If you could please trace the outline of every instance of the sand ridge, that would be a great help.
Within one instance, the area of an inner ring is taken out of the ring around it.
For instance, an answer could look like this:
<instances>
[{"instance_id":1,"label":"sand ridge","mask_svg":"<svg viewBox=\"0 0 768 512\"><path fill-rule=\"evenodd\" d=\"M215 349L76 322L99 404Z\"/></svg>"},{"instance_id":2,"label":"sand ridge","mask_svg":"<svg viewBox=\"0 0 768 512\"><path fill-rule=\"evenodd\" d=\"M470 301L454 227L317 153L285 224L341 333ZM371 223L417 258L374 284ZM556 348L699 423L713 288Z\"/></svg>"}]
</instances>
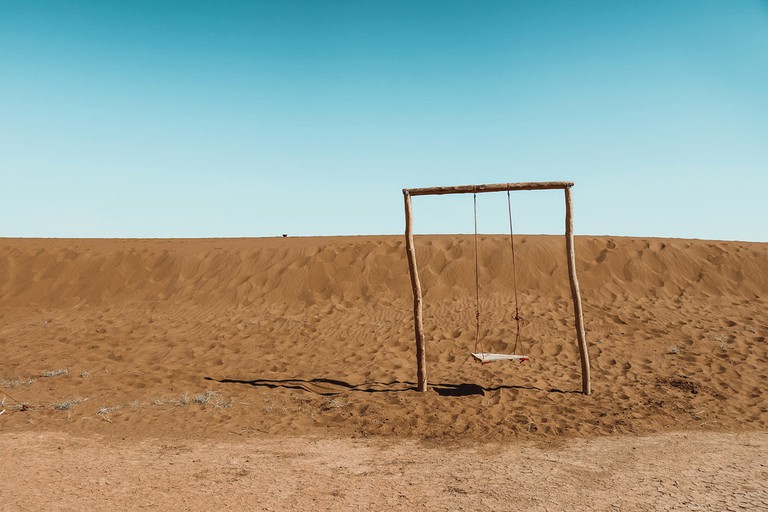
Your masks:
<instances>
[{"instance_id":1,"label":"sand ridge","mask_svg":"<svg viewBox=\"0 0 768 512\"><path fill-rule=\"evenodd\" d=\"M270 434L413 437L434 440L482 440L648 433L695 429L718 430L764 429L768 420L768 400L762 386L768 376L768 243L577 236L576 250L592 364L594 397L579 395L580 377L562 236L521 236L517 251L519 299L524 320L523 341L531 359L528 363L480 366L469 360L474 336L474 251L469 236L417 236L417 256L423 279L430 393L414 392L415 371L411 293L402 237L367 237L176 240L0 240L0 385L6 394L0 432L50 430L121 437L200 436ZM482 333L489 350L510 351L514 336L511 260L505 236L483 235L480 240ZM16 400L31 406L20 411Z\"/></svg>"}]
</instances>

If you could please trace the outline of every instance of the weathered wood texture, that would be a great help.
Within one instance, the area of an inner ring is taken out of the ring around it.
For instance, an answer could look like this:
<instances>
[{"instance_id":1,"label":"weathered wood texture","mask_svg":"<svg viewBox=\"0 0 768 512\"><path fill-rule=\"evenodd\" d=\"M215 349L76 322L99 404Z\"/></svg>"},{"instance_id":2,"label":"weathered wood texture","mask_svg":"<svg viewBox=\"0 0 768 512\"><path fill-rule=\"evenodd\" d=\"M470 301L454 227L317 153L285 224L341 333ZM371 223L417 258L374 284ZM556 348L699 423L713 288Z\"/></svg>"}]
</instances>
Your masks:
<instances>
[{"instance_id":1,"label":"weathered wood texture","mask_svg":"<svg viewBox=\"0 0 768 512\"><path fill-rule=\"evenodd\" d=\"M528 190L539 190L566 189L573 186L573 182L563 181L555 182L532 182L510 183L459 186L404 189L403 192L412 196L427 195L438 195L453 194L494 192Z\"/></svg>"},{"instance_id":2,"label":"weathered wood texture","mask_svg":"<svg viewBox=\"0 0 768 512\"><path fill-rule=\"evenodd\" d=\"M573 210L571 192L570 187L565 188L566 220L565 226L566 232L566 243L569 277L574 309L576 332L581 361L582 386L582 390L585 395L591 394L591 381L589 356L587 348L584 325L582 304L579 285L576 270L576 264L573 231Z\"/></svg>"},{"instance_id":3,"label":"weathered wood texture","mask_svg":"<svg viewBox=\"0 0 768 512\"><path fill-rule=\"evenodd\" d=\"M407 190L404 190L405 215L406 227L405 235L407 256L409 267L414 303L413 307L414 311L414 327L416 343L417 369L417 381L418 391L423 392L427 390L427 377L425 347L425 341L423 327L423 317L422 292L417 267L412 224L412 212L411 197Z\"/></svg>"}]
</instances>

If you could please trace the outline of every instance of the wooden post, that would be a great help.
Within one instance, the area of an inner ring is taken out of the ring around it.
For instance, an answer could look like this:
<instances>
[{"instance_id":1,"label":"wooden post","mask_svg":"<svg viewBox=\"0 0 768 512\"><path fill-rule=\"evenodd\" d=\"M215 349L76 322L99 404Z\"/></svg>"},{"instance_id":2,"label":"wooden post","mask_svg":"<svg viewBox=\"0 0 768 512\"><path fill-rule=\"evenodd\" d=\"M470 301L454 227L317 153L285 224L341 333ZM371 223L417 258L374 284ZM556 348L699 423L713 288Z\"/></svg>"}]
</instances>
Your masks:
<instances>
[{"instance_id":1,"label":"wooden post","mask_svg":"<svg viewBox=\"0 0 768 512\"><path fill-rule=\"evenodd\" d=\"M568 269L575 316L576 330L581 361L582 390L585 395L591 395L591 382L589 356L587 348L584 325L582 305L578 280L576 273L576 264L573 231L573 211L570 186L564 189L565 195L566 217L566 242L568 265Z\"/></svg>"},{"instance_id":2,"label":"wooden post","mask_svg":"<svg viewBox=\"0 0 768 512\"><path fill-rule=\"evenodd\" d=\"M412 214L411 197L408 190L403 190L405 207L405 215L406 229L405 233L407 254L414 301L414 325L416 344L418 391L423 392L427 391L427 377L425 347L425 341L423 329L423 317L422 292L418 274L412 225Z\"/></svg>"}]
</instances>

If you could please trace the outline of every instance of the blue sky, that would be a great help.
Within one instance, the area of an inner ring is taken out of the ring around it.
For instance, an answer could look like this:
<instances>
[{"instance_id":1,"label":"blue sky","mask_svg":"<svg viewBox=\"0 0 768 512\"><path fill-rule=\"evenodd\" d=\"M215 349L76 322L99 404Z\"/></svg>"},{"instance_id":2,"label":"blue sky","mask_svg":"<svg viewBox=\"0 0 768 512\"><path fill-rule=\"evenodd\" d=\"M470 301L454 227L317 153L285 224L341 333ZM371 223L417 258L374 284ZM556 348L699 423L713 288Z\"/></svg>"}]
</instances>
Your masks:
<instances>
[{"instance_id":1,"label":"blue sky","mask_svg":"<svg viewBox=\"0 0 768 512\"><path fill-rule=\"evenodd\" d=\"M576 233L768 241L768 4L765 0L555 1L438 1L132 2L0 0L0 236L49 237L198 237L401 233L403 229L402 187L573 179ZM472 197L415 198L416 231L423 234L472 231ZM562 233L562 192L514 193L517 230L532 233ZM505 231L505 197L488 194L479 197L481 232Z\"/></svg>"}]
</instances>

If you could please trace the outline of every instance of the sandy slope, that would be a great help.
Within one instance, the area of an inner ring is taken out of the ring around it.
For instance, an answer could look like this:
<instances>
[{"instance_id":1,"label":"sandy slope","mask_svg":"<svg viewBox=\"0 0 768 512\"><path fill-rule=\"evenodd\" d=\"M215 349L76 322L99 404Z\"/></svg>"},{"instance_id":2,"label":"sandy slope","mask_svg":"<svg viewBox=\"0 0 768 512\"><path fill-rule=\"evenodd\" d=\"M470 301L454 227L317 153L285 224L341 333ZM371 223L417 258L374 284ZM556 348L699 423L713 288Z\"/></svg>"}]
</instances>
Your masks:
<instances>
[{"instance_id":1,"label":"sandy slope","mask_svg":"<svg viewBox=\"0 0 768 512\"><path fill-rule=\"evenodd\" d=\"M227 433L374 435L495 440L518 437L660 432L687 429L764 429L768 420L768 398L763 388L768 374L768 245L752 243L591 237L577 238L577 254L592 361L594 397L578 395L580 380L562 238L545 236L523 237L518 242L518 280L528 363L479 366L469 360L474 334L473 250L469 236L418 237L417 248L425 289L429 376L434 390L424 395L413 391L414 361L410 288L401 237L175 240L0 240L0 376L7 412L0 422L2 432L49 429L120 436L175 434L206 436ZM481 239L483 335L488 350L510 350L513 341L511 265L507 238L488 236ZM68 369L66 374L43 378L44 371ZM18 411L14 400L29 404L32 410Z\"/></svg>"}]
</instances>

